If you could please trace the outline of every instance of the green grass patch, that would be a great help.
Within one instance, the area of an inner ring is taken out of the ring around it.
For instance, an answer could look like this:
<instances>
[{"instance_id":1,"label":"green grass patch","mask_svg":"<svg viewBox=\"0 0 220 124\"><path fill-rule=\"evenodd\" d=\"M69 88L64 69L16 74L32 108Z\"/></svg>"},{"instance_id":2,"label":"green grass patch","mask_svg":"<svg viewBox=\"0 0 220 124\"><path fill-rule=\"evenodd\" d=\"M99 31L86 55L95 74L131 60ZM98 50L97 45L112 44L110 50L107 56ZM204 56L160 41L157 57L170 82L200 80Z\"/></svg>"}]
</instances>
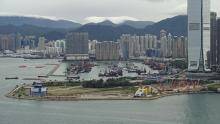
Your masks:
<instances>
[{"instance_id":1,"label":"green grass patch","mask_svg":"<svg viewBox=\"0 0 220 124\"><path fill-rule=\"evenodd\" d=\"M48 95L51 96L75 96L85 94L102 94L119 95L125 95L134 94L136 92L137 88L135 87L130 86L128 87L122 87L106 88L84 88L80 86L76 86L78 87L49 87L48 90Z\"/></svg>"},{"instance_id":2,"label":"green grass patch","mask_svg":"<svg viewBox=\"0 0 220 124\"><path fill-rule=\"evenodd\" d=\"M218 88L220 88L220 84L212 84L214 85L210 85L208 86L208 90L213 91L217 91Z\"/></svg>"}]
</instances>

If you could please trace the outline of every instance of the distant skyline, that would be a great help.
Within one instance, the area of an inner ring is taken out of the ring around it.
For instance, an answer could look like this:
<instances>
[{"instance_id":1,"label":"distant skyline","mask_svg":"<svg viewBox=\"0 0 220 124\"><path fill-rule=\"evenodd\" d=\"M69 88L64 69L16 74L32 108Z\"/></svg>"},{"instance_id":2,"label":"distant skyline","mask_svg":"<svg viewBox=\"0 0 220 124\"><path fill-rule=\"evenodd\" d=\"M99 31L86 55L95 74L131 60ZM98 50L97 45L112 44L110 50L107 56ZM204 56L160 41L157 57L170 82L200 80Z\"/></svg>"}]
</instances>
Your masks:
<instances>
[{"instance_id":1,"label":"distant skyline","mask_svg":"<svg viewBox=\"0 0 220 124\"><path fill-rule=\"evenodd\" d=\"M187 0L119 0L62 0L0 0L0 15L21 15L32 16L39 17L37 16L45 17L53 19L63 19L70 20L84 24L84 23L95 22L99 22L108 19L115 23L119 23L125 20L129 20L152 21L156 22L166 18L171 17L178 15L186 14L187 12L186 7L187 9ZM218 0L211 0L211 10L216 12L220 15L220 7L219 9L220 1Z\"/></svg>"}]
</instances>

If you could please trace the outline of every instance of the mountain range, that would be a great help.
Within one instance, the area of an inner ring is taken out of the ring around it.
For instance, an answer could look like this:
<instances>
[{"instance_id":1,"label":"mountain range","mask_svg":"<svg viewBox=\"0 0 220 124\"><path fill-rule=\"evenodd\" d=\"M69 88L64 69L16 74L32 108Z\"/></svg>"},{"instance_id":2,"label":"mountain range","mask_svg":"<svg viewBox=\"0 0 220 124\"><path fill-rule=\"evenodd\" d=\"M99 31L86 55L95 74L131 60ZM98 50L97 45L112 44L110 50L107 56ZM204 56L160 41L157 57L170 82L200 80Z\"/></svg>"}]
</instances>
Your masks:
<instances>
[{"instance_id":1,"label":"mountain range","mask_svg":"<svg viewBox=\"0 0 220 124\"><path fill-rule=\"evenodd\" d=\"M55 20L39 17L40 18L35 17L31 17L17 16L0 16L0 26L7 25L21 26L24 25L31 25L39 27L50 28L59 28L70 29L77 28L81 26L81 24L71 21L65 20Z\"/></svg>"},{"instance_id":2,"label":"mountain range","mask_svg":"<svg viewBox=\"0 0 220 124\"><path fill-rule=\"evenodd\" d=\"M151 25L147 25L147 26L140 29L141 28L134 28L133 26L123 25L113 25L108 21L107 23L105 20L104 25L102 21L102 23L92 24L88 24L84 25L77 29L71 31L80 32L88 32L91 40L96 39L100 41L111 40L115 41L123 34L130 34L134 35L134 34L138 35L153 34L159 36L160 31L163 29L175 36L187 36L187 16L185 15L180 15L172 18L168 18L164 20L158 22Z\"/></svg>"},{"instance_id":3,"label":"mountain range","mask_svg":"<svg viewBox=\"0 0 220 124\"><path fill-rule=\"evenodd\" d=\"M64 20L53 20L41 18L28 17L8 16L0 16L0 34L16 33L20 33L24 35L28 35L45 36L49 40L53 40L60 39L64 38L67 32L88 32L91 40L108 41L110 40L115 41L123 34L132 34L143 35L147 33L157 35L159 36L159 32L163 29L170 33L174 35L181 36L187 36L187 15L181 15L170 18L168 18L158 22L144 21L126 21L119 24L115 24L108 20L98 23L91 23L83 25L75 22Z\"/></svg>"}]
</instances>

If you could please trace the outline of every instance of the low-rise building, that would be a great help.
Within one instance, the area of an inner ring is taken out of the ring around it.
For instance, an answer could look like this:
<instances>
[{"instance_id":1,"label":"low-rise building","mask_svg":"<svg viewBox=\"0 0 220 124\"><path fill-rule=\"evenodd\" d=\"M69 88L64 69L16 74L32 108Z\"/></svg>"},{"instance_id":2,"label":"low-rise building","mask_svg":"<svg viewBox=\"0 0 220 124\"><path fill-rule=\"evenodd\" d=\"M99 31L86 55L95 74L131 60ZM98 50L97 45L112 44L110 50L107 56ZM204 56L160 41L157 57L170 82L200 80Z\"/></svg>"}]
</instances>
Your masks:
<instances>
[{"instance_id":1,"label":"low-rise building","mask_svg":"<svg viewBox=\"0 0 220 124\"><path fill-rule=\"evenodd\" d=\"M218 87L217 92L220 93L220 88L219 89Z\"/></svg>"},{"instance_id":2,"label":"low-rise building","mask_svg":"<svg viewBox=\"0 0 220 124\"><path fill-rule=\"evenodd\" d=\"M157 94L158 92L159 91L151 86L147 85L148 86L143 86L139 87L135 94L135 97L143 97L152 96L153 94Z\"/></svg>"},{"instance_id":3,"label":"low-rise building","mask_svg":"<svg viewBox=\"0 0 220 124\"><path fill-rule=\"evenodd\" d=\"M34 82L32 85L30 93L30 96L42 96L40 97L45 96L47 95L47 92L48 88L43 86L42 82Z\"/></svg>"}]
</instances>

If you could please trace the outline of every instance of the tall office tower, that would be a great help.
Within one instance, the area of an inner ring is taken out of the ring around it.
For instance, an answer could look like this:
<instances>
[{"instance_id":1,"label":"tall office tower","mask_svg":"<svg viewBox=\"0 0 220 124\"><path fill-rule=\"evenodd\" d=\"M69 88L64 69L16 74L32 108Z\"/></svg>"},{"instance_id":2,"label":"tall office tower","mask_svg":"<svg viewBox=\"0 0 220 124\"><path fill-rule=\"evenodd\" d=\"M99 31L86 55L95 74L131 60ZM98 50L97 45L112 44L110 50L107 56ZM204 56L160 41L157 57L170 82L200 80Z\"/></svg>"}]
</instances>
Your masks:
<instances>
[{"instance_id":1,"label":"tall office tower","mask_svg":"<svg viewBox=\"0 0 220 124\"><path fill-rule=\"evenodd\" d=\"M39 51L41 51L45 50L45 42L47 40L43 37L39 37L38 48Z\"/></svg>"},{"instance_id":2,"label":"tall office tower","mask_svg":"<svg viewBox=\"0 0 220 124\"><path fill-rule=\"evenodd\" d=\"M88 54L88 33L68 33L66 36L66 54L72 55L77 54Z\"/></svg>"},{"instance_id":3,"label":"tall office tower","mask_svg":"<svg viewBox=\"0 0 220 124\"><path fill-rule=\"evenodd\" d=\"M188 71L202 72L207 71L209 70L208 63L208 54L210 50L210 0L188 0Z\"/></svg>"},{"instance_id":4,"label":"tall office tower","mask_svg":"<svg viewBox=\"0 0 220 124\"><path fill-rule=\"evenodd\" d=\"M220 18L218 18L217 21L217 64L220 65Z\"/></svg>"},{"instance_id":5,"label":"tall office tower","mask_svg":"<svg viewBox=\"0 0 220 124\"><path fill-rule=\"evenodd\" d=\"M211 37L210 41L211 39L210 56L211 57L210 60L211 58L210 63L212 65L216 65L217 63L217 20L216 16L217 18L217 13L215 12L211 12L211 13L210 17L211 15L210 22L211 26L210 28L211 32L211 36L210 39Z\"/></svg>"}]
</instances>

